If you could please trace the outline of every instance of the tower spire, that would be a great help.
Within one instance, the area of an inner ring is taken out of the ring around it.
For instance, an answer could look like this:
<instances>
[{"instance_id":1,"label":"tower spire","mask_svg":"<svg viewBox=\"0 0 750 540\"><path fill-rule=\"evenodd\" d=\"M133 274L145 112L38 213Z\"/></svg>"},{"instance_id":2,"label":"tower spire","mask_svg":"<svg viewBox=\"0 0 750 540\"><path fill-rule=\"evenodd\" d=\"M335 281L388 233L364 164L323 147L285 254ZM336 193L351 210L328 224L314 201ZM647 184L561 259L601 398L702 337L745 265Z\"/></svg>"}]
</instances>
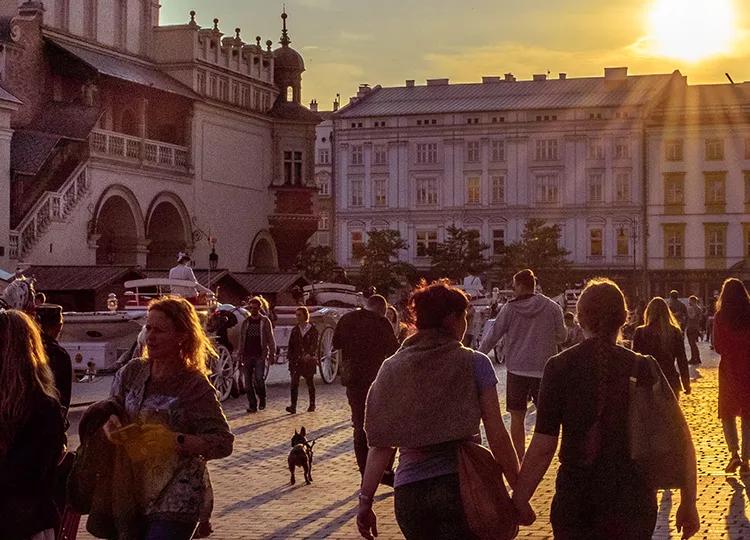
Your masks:
<instances>
[{"instance_id":1,"label":"tower spire","mask_svg":"<svg viewBox=\"0 0 750 540\"><path fill-rule=\"evenodd\" d=\"M285 9L285 4L281 15L283 26L282 30L282 34L280 42L282 46L287 47L291 42L290 37L289 39L286 22L288 16Z\"/></svg>"}]
</instances>

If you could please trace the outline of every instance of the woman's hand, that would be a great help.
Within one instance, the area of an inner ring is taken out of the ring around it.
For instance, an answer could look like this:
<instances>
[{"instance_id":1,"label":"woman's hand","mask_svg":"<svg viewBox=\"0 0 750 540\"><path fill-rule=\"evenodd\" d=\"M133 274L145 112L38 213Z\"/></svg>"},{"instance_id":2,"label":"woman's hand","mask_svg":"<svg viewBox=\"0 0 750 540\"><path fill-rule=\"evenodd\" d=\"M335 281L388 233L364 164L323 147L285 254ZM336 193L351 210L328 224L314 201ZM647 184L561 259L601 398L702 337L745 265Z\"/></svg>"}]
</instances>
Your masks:
<instances>
[{"instance_id":1,"label":"woman's hand","mask_svg":"<svg viewBox=\"0 0 750 540\"><path fill-rule=\"evenodd\" d=\"M372 508L372 504L360 501L357 514L357 527L362 537L368 540L372 540L378 536L377 525L377 519Z\"/></svg>"},{"instance_id":2,"label":"woman's hand","mask_svg":"<svg viewBox=\"0 0 750 540\"><path fill-rule=\"evenodd\" d=\"M689 503L685 502L680 504L676 516L676 527L678 532L682 531L682 538L686 539L690 538L700 530L700 519L696 504L695 502Z\"/></svg>"},{"instance_id":3,"label":"woman's hand","mask_svg":"<svg viewBox=\"0 0 750 540\"><path fill-rule=\"evenodd\" d=\"M150 456L167 456L176 452L176 434L162 424L147 424L142 426L142 430L138 442L142 447L144 453Z\"/></svg>"},{"instance_id":4,"label":"woman's hand","mask_svg":"<svg viewBox=\"0 0 750 540\"><path fill-rule=\"evenodd\" d=\"M107 421L102 428L106 437L111 443L116 444L120 444L120 442L112 433L122 428L122 424L119 418L115 415L111 415Z\"/></svg>"}]
</instances>

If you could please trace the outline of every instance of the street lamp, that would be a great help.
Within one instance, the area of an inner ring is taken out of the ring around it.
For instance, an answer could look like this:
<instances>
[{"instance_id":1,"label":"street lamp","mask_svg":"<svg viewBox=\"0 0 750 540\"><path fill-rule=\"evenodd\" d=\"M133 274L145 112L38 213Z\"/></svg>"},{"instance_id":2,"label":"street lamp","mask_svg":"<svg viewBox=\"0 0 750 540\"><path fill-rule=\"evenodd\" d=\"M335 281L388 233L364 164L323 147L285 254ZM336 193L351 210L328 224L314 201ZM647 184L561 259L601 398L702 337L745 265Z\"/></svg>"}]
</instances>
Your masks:
<instances>
[{"instance_id":1,"label":"street lamp","mask_svg":"<svg viewBox=\"0 0 750 540\"><path fill-rule=\"evenodd\" d=\"M215 271L218 267L219 256L218 255L215 251L215 246L212 246L211 252L209 256L209 268L211 271Z\"/></svg>"}]
</instances>

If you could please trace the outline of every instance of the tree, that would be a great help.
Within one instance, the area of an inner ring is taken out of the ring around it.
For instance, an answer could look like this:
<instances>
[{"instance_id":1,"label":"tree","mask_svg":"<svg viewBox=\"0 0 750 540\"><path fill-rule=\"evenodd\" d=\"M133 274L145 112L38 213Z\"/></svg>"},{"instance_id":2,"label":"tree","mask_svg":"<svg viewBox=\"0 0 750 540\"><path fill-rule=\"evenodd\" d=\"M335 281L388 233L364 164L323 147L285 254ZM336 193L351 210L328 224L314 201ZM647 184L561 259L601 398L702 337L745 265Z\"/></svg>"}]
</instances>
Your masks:
<instances>
[{"instance_id":1,"label":"tree","mask_svg":"<svg viewBox=\"0 0 750 540\"><path fill-rule=\"evenodd\" d=\"M559 225L546 225L543 219L533 218L526 222L520 241L508 245L501 261L503 272L508 280L516 271L526 268L532 269L537 276L540 284L546 294L550 296L556 295L564 291L570 279L569 270L568 251L558 245L561 233Z\"/></svg>"},{"instance_id":2,"label":"tree","mask_svg":"<svg viewBox=\"0 0 750 540\"><path fill-rule=\"evenodd\" d=\"M369 232L366 244L357 246L353 255L362 261L359 273L359 284L363 289L373 285L381 295L387 296L402 286L405 280L412 278L415 270L411 265L398 260L400 251L408 249L408 245L397 230L374 230Z\"/></svg>"},{"instance_id":3,"label":"tree","mask_svg":"<svg viewBox=\"0 0 750 540\"><path fill-rule=\"evenodd\" d=\"M431 269L433 274L440 277L445 277L458 281L462 280L468 274L476 275L487 269L489 265L483 254L490 246L482 243L479 238L479 232L475 230L464 230L453 225L447 228L448 237L445 242L438 244L431 254Z\"/></svg>"},{"instance_id":4,"label":"tree","mask_svg":"<svg viewBox=\"0 0 750 540\"><path fill-rule=\"evenodd\" d=\"M306 278L312 281L333 281L337 264L331 248L327 246L306 246L304 250L298 254L296 264L296 268L305 275Z\"/></svg>"}]
</instances>

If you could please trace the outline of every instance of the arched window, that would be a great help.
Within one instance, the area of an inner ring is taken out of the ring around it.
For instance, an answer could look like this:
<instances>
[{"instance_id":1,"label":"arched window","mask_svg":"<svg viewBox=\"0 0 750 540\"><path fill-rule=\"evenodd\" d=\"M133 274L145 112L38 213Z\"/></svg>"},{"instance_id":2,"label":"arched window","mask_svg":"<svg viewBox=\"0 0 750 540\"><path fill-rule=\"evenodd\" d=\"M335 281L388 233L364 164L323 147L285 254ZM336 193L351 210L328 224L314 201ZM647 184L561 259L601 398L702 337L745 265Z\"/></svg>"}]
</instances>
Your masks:
<instances>
[{"instance_id":1,"label":"arched window","mask_svg":"<svg viewBox=\"0 0 750 540\"><path fill-rule=\"evenodd\" d=\"M286 101L289 102L293 102L294 100L294 93L293 88L292 86L288 86L286 90Z\"/></svg>"}]
</instances>

